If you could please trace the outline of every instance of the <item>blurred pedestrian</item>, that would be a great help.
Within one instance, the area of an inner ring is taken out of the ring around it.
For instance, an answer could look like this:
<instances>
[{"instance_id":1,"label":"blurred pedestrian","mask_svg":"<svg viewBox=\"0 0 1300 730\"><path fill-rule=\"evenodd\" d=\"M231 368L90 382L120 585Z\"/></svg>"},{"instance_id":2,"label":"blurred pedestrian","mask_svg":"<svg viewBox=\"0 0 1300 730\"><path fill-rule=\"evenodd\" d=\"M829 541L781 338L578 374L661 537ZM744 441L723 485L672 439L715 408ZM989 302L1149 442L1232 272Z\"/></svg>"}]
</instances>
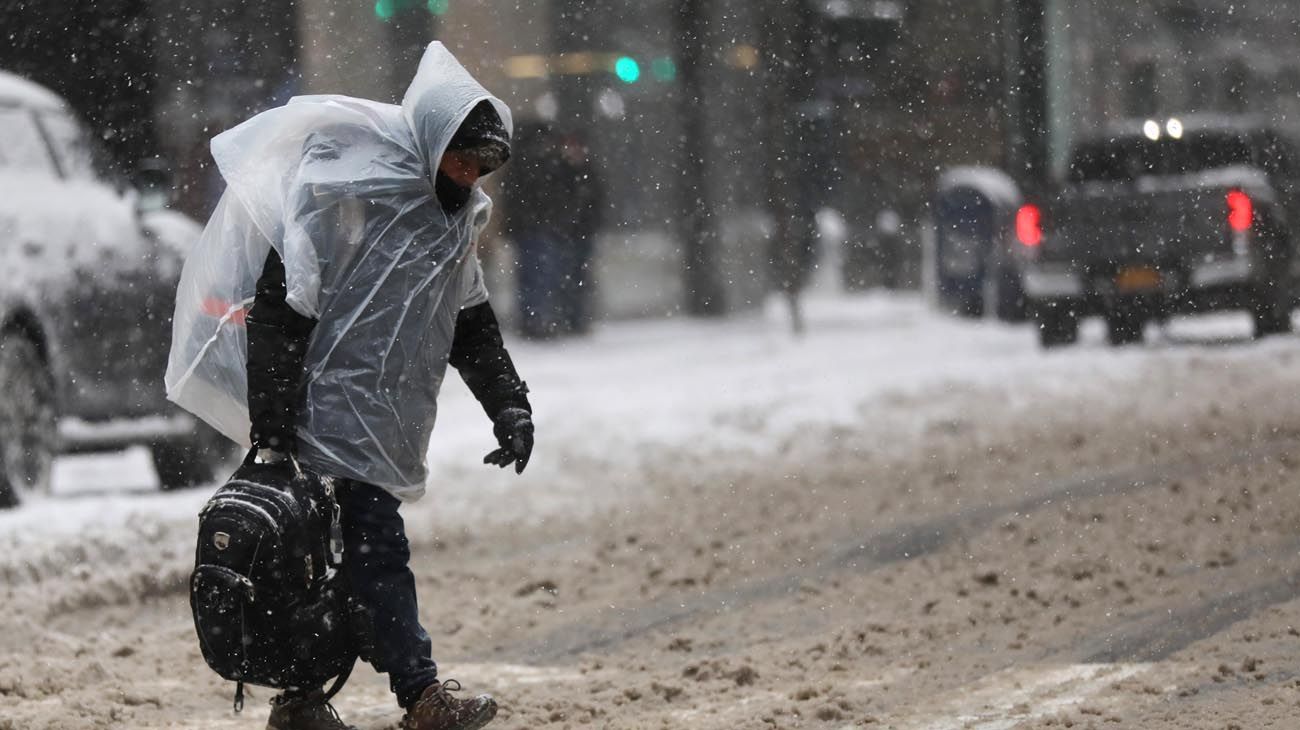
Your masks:
<instances>
[{"instance_id":1,"label":"blurred pedestrian","mask_svg":"<svg viewBox=\"0 0 1300 730\"><path fill-rule=\"evenodd\" d=\"M516 153L505 189L507 198L507 232L514 241L518 255L517 293L521 332L527 337L541 339L586 332L591 326L594 285L592 273L595 245L605 198L586 145L577 133L561 133L547 122L522 125L516 137Z\"/></svg>"},{"instance_id":2,"label":"blurred pedestrian","mask_svg":"<svg viewBox=\"0 0 1300 730\"><path fill-rule=\"evenodd\" d=\"M564 177L561 167L558 138L552 126L544 121L519 125L513 146L514 158L503 190L506 201L506 232L514 244L517 256L516 299L520 333L530 339L554 338L560 331L558 299L563 266L561 262L562 232L559 222L567 213L564 197L555 187Z\"/></svg>"},{"instance_id":3,"label":"blurred pedestrian","mask_svg":"<svg viewBox=\"0 0 1300 730\"><path fill-rule=\"evenodd\" d=\"M819 233L816 219L817 211L826 205L825 179L835 170L828 160L830 156L820 147L820 141L829 138L825 120L810 116L801 118L793 126L793 138L787 141L793 154L785 165L774 169L769 184L769 201L772 206L775 225L769 248L769 274L771 284L787 303L793 332L800 335L806 329L801 295L811 278L818 256Z\"/></svg>"},{"instance_id":4,"label":"blurred pedestrian","mask_svg":"<svg viewBox=\"0 0 1300 730\"><path fill-rule=\"evenodd\" d=\"M772 283L788 306L792 331L797 334L802 334L806 328L801 296L811 277L816 261L818 236L815 214L811 208L787 208L787 215L777 219L776 231L771 241L769 264Z\"/></svg>"},{"instance_id":5,"label":"blurred pedestrian","mask_svg":"<svg viewBox=\"0 0 1300 730\"><path fill-rule=\"evenodd\" d=\"M589 330L592 320L592 306L595 290L593 271L596 236L601 225L605 199L601 180L591 162L589 149L579 134L569 132L560 139L558 175L554 186L555 194L565 201L566 215L556 217L557 235L562 239L557 249L558 267L557 325L562 333L581 334Z\"/></svg>"}]
</instances>

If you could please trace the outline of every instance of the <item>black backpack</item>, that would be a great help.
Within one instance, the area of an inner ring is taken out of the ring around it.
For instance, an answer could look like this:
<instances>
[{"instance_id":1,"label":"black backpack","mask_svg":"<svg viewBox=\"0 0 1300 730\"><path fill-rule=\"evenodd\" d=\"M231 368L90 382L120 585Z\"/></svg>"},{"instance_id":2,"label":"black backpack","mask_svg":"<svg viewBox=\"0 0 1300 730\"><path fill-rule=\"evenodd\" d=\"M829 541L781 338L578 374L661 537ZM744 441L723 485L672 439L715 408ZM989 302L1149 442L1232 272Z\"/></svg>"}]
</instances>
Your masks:
<instances>
[{"instance_id":1,"label":"black backpack","mask_svg":"<svg viewBox=\"0 0 1300 730\"><path fill-rule=\"evenodd\" d=\"M236 681L235 710L242 709L245 682L280 689L321 687L329 678L337 678L324 698L330 698L342 687L357 659L369 653L367 613L350 596L343 570L343 547L339 508L332 479L302 471L295 462L267 466L254 463L251 455L200 511L195 567L190 584L190 601L203 656L208 665L226 680Z\"/></svg>"}]
</instances>

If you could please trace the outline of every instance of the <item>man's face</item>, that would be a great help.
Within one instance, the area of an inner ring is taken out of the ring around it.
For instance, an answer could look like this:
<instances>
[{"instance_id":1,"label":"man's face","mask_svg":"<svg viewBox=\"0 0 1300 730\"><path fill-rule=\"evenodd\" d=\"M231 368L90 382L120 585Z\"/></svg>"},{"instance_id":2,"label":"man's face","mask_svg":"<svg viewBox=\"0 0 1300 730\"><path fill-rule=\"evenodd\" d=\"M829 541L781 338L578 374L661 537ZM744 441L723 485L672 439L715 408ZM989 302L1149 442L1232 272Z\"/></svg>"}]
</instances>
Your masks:
<instances>
[{"instance_id":1,"label":"man's face","mask_svg":"<svg viewBox=\"0 0 1300 730\"><path fill-rule=\"evenodd\" d=\"M472 155L462 151L448 151L443 154L439 167L440 171L458 185L465 188L472 188L480 176L480 167L477 158Z\"/></svg>"}]
</instances>

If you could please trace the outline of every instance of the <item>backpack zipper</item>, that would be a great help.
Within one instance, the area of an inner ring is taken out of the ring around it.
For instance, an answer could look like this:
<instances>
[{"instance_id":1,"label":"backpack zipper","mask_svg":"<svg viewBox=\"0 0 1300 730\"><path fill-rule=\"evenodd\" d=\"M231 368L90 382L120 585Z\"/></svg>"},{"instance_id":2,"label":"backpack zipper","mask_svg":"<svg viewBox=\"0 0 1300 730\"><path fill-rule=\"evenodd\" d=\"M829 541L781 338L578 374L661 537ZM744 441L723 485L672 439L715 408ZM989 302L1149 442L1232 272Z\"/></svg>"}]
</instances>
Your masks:
<instances>
[{"instance_id":1,"label":"backpack zipper","mask_svg":"<svg viewBox=\"0 0 1300 730\"><path fill-rule=\"evenodd\" d=\"M321 480L323 484L325 493L328 499L331 512L330 537L329 542L332 563L337 566L343 563L344 545L341 527L341 509L335 494L335 487L333 478L322 476Z\"/></svg>"}]
</instances>

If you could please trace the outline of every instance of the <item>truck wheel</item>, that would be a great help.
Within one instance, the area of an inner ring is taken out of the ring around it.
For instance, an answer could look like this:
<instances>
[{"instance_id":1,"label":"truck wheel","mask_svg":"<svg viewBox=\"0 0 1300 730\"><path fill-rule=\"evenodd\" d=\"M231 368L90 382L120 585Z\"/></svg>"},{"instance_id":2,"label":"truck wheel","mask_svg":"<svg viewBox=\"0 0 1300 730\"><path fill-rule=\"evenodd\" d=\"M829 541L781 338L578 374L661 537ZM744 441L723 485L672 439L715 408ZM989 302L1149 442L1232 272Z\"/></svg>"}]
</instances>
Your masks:
<instances>
[{"instance_id":1,"label":"truck wheel","mask_svg":"<svg viewBox=\"0 0 1300 730\"><path fill-rule=\"evenodd\" d=\"M225 437L201 422L191 435L181 439L159 442L152 445L152 458L163 491L192 487L211 483L220 478L233 453L233 447Z\"/></svg>"},{"instance_id":2,"label":"truck wheel","mask_svg":"<svg viewBox=\"0 0 1300 730\"><path fill-rule=\"evenodd\" d=\"M1137 343L1142 341L1143 335L1144 320L1141 315L1128 309L1120 307L1107 312L1106 319L1109 343L1113 346L1123 346Z\"/></svg>"},{"instance_id":3,"label":"truck wheel","mask_svg":"<svg viewBox=\"0 0 1300 730\"><path fill-rule=\"evenodd\" d=\"M1050 348L1074 344L1078 338L1079 321L1077 315L1072 309L1062 306L1049 306L1043 308L1038 314L1036 319L1038 324L1040 345L1044 348Z\"/></svg>"},{"instance_id":4,"label":"truck wheel","mask_svg":"<svg viewBox=\"0 0 1300 730\"><path fill-rule=\"evenodd\" d=\"M0 409L0 508L14 507L35 493L48 493L53 459L57 449L57 425L54 381L35 343L27 337L12 332L0 335L0 402L4 407Z\"/></svg>"}]
</instances>

